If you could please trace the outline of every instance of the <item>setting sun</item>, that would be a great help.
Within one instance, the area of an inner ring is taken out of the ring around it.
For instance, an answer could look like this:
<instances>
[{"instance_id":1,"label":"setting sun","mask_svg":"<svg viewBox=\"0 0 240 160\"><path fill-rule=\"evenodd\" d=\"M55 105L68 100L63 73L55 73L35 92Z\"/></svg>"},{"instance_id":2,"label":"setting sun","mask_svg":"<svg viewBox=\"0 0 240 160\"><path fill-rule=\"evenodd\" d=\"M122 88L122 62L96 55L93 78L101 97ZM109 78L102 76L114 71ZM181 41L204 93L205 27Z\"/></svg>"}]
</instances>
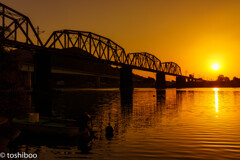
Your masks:
<instances>
[{"instance_id":1,"label":"setting sun","mask_svg":"<svg viewBox=\"0 0 240 160\"><path fill-rule=\"evenodd\" d=\"M214 64L211 66L213 70L219 70L220 66L219 64Z\"/></svg>"}]
</instances>

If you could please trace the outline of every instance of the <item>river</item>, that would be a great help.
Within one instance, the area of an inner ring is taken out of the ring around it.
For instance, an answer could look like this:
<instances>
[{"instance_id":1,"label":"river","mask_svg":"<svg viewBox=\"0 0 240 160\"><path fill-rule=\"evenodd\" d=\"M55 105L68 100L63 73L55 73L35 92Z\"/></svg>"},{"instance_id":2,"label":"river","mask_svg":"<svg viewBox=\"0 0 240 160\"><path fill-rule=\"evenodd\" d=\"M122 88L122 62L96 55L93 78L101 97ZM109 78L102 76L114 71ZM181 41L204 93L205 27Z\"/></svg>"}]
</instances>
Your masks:
<instances>
[{"instance_id":1,"label":"river","mask_svg":"<svg viewBox=\"0 0 240 160\"><path fill-rule=\"evenodd\" d=\"M122 100L118 89L80 90L66 90L53 96L53 114L60 115L64 118L76 118L82 113L87 112L92 115L92 125L96 138L89 143L89 152L84 152L76 145L67 144L64 142L54 143L50 145L46 143L36 144L17 144L19 151L25 151L27 147L29 152L37 150L38 159L97 159L116 160L124 159L128 160L155 159L196 159L200 160L213 159L240 159L240 88L196 88L192 89L167 89L156 92L156 89L134 89L132 99ZM107 128L109 121L114 130L114 134L113 138L109 139L105 137L105 126Z\"/></svg>"}]
</instances>

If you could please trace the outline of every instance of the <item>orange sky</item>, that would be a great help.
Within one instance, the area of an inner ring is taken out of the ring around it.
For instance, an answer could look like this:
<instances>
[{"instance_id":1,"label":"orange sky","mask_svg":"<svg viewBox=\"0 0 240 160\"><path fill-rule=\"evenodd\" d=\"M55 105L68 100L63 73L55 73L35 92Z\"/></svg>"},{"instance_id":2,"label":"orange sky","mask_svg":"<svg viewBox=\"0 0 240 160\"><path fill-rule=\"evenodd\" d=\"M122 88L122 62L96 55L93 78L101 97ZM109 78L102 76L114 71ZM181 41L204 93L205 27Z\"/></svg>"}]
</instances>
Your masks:
<instances>
[{"instance_id":1,"label":"orange sky","mask_svg":"<svg viewBox=\"0 0 240 160\"><path fill-rule=\"evenodd\" d=\"M67 29L90 31L102 35L111 39L123 47L126 52L148 52L155 55L162 61L173 61L180 65L183 74L195 73L195 77L202 76L206 79L216 79L217 75L222 74L231 78L234 76L240 77L239 65L240 55L240 0L118 0L25 0L1 0L1 2L15 9L28 16L35 26L40 26L40 29L45 31L40 37L45 40L54 30ZM219 63L220 67L219 71L213 71L210 66L214 63ZM150 74L144 72L145 76Z\"/></svg>"}]
</instances>

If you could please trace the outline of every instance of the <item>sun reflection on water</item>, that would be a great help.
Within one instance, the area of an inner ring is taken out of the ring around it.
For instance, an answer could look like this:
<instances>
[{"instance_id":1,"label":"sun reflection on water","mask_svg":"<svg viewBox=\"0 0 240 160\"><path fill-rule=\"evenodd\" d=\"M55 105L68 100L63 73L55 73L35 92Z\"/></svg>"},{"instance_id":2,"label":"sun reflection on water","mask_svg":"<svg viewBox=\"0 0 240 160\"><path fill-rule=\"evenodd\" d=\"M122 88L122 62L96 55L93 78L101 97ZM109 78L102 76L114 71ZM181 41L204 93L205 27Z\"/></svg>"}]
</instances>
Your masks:
<instances>
[{"instance_id":1,"label":"sun reflection on water","mask_svg":"<svg viewBox=\"0 0 240 160\"><path fill-rule=\"evenodd\" d=\"M218 98L218 94L219 88L213 88L213 89L215 92L215 110L217 114L219 112L218 107L219 109L219 103L217 102L219 102ZM218 115L215 116L218 117Z\"/></svg>"}]
</instances>

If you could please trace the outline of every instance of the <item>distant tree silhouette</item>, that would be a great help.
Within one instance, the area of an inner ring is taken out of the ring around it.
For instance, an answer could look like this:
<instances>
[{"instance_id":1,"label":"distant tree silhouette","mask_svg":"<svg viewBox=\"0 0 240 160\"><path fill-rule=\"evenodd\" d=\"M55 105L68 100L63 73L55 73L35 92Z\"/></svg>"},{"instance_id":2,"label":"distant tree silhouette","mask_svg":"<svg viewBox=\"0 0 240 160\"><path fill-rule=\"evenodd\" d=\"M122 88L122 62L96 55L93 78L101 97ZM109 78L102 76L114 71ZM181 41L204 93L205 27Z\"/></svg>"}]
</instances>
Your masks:
<instances>
[{"instance_id":1,"label":"distant tree silhouette","mask_svg":"<svg viewBox=\"0 0 240 160\"><path fill-rule=\"evenodd\" d=\"M233 81L239 81L240 79L236 77L233 77Z\"/></svg>"},{"instance_id":2,"label":"distant tree silhouette","mask_svg":"<svg viewBox=\"0 0 240 160\"><path fill-rule=\"evenodd\" d=\"M224 75L219 75L217 79L217 81L224 81Z\"/></svg>"},{"instance_id":3,"label":"distant tree silhouette","mask_svg":"<svg viewBox=\"0 0 240 160\"><path fill-rule=\"evenodd\" d=\"M235 87L239 87L240 85L240 79L236 77L234 77L232 81L233 86Z\"/></svg>"},{"instance_id":4,"label":"distant tree silhouette","mask_svg":"<svg viewBox=\"0 0 240 160\"><path fill-rule=\"evenodd\" d=\"M229 82L230 80L230 78L228 77L224 77L224 81Z\"/></svg>"},{"instance_id":5,"label":"distant tree silhouette","mask_svg":"<svg viewBox=\"0 0 240 160\"><path fill-rule=\"evenodd\" d=\"M217 81L221 81L222 83L222 81L229 82L230 81L229 77L225 77L224 75L219 75L217 79Z\"/></svg>"}]
</instances>

